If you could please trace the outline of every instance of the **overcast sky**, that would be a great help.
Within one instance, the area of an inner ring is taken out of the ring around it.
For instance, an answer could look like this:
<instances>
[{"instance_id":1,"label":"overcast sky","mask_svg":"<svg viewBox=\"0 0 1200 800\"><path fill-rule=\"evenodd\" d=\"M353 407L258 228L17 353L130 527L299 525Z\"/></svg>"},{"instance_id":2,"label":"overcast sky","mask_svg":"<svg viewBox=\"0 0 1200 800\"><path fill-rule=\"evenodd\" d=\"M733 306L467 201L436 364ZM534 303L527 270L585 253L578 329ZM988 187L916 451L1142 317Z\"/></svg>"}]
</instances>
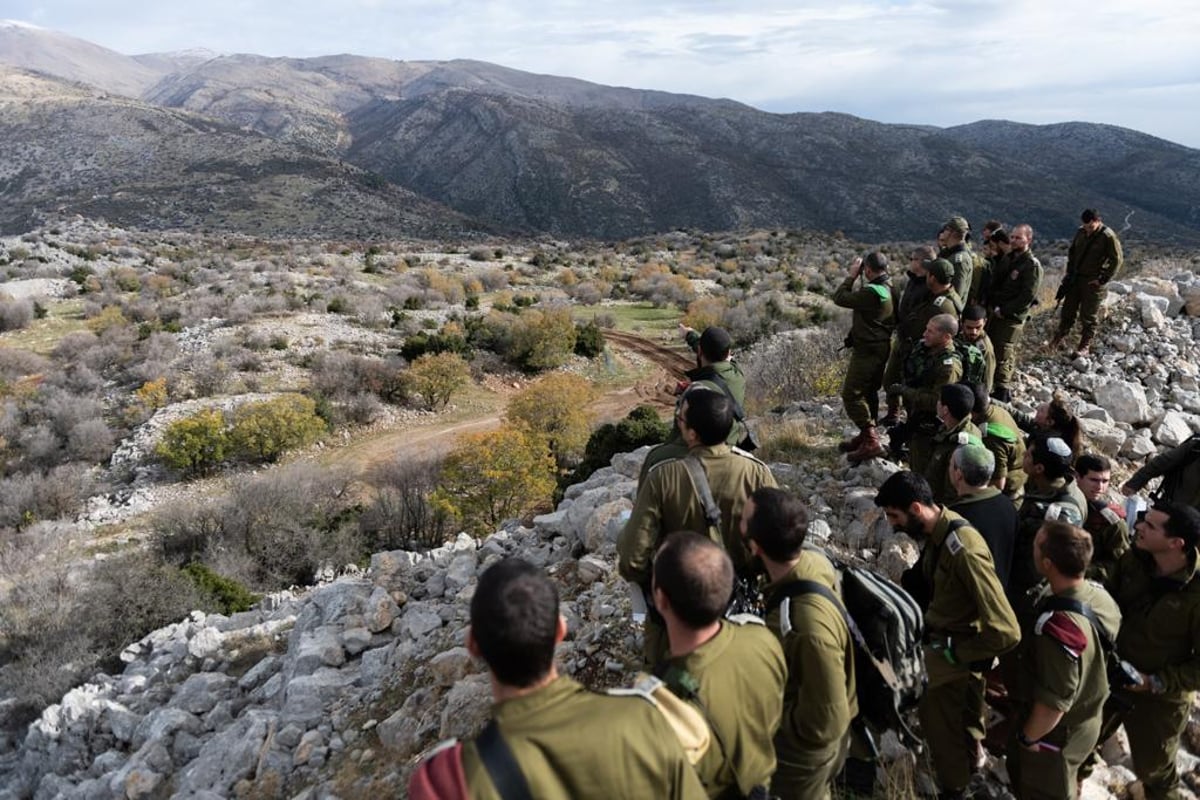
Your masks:
<instances>
[{"instance_id":1,"label":"overcast sky","mask_svg":"<svg viewBox=\"0 0 1200 800\"><path fill-rule=\"evenodd\" d=\"M0 16L59 30L127 54L197 48L296 57L349 53L407 60L474 58L528 71L581 78L600 83L731 98L773 112L838 110L881 121L950 125L993 117L1035 123L1078 120L1119 124L1200 148L1200 11L1194 2L1155 0L1016 0L996 3L991 0L757 0L751 3L710 0L503 0L288 0L0 0Z\"/></svg>"}]
</instances>

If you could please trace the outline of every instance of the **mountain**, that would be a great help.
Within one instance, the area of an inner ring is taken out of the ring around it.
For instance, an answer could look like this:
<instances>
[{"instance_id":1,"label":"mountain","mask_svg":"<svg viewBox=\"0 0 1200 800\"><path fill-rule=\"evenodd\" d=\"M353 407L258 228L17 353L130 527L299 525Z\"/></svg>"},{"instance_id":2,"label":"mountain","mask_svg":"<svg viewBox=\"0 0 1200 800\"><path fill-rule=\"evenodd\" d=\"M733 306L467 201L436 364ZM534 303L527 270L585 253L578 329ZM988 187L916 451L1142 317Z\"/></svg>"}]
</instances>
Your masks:
<instances>
[{"instance_id":1,"label":"mountain","mask_svg":"<svg viewBox=\"0 0 1200 800\"><path fill-rule=\"evenodd\" d=\"M135 59L69 35L10 20L0 20L0 63L48 74L70 81L89 83L109 92L136 97L160 79L163 73L148 65L140 63Z\"/></svg>"},{"instance_id":2,"label":"mountain","mask_svg":"<svg viewBox=\"0 0 1200 800\"><path fill-rule=\"evenodd\" d=\"M201 54L123 56L74 39L96 67L90 75L64 68L33 46L30 29L0 28L0 60L108 89L122 84L148 108L173 109L223 130L261 133L257 148L280 147L284 163L299 156L351 165L499 229L616 238L676 228L800 227L841 231L860 239L926 239L949 214L1032 222L1042 236L1068 236L1084 206L1098 206L1113 225L1128 224L1127 236L1200 243L1200 152L1120 127L1082 123L1036 126L991 120L950 128L885 124L835 113L771 114L731 101L593 84L570 78L532 74L478 61L410 62L342 55L303 59ZM47 52L62 53L69 37L37 30ZM178 143L163 142L182 163L190 157ZM159 176L160 191L169 191L170 176ZM196 160L208 160L205 147L197 146ZM113 102L109 110L136 108Z\"/></svg>"}]
</instances>

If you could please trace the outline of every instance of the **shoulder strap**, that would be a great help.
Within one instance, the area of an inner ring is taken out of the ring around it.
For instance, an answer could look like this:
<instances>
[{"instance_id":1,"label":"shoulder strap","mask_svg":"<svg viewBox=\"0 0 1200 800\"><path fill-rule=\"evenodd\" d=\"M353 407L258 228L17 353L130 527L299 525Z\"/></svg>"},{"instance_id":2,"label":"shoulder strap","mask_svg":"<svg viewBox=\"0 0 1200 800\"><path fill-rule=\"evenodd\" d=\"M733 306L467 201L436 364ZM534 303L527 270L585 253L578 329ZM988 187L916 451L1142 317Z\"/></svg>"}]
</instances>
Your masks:
<instances>
[{"instance_id":1,"label":"shoulder strap","mask_svg":"<svg viewBox=\"0 0 1200 800\"><path fill-rule=\"evenodd\" d=\"M703 466L695 455L689 454L682 459L687 469L704 510L704 515L709 527L710 536L719 544L723 545L723 540L720 529L721 523L721 511L712 494Z\"/></svg>"},{"instance_id":2,"label":"shoulder strap","mask_svg":"<svg viewBox=\"0 0 1200 800\"><path fill-rule=\"evenodd\" d=\"M718 386L731 402L734 417L736 421L740 421L744 420L744 411L741 405L734 397L728 384L716 370L712 369L712 374L699 379L701 381L710 381Z\"/></svg>"},{"instance_id":3,"label":"shoulder strap","mask_svg":"<svg viewBox=\"0 0 1200 800\"><path fill-rule=\"evenodd\" d=\"M476 746L482 761L498 793L503 800L533 800L532 792L511 751L500 732L498 725L493 718L489 722L476 740Z\"/></svg>"},{"instance_id":4,"label":"shoulder strap","mask_svg":"<svg viewBox=\"0 0 1200 800\"><path fill-rule=\"evenodd\" d=\"M1080 614L1090 622L1098 637L1105 654L1113 652L1115 645L1111 637L1094 613L1093 609L1087 604L1075 599L1051 596L1038 605L1041 611L1067 611Z\"/></svg>"}]
</instances>

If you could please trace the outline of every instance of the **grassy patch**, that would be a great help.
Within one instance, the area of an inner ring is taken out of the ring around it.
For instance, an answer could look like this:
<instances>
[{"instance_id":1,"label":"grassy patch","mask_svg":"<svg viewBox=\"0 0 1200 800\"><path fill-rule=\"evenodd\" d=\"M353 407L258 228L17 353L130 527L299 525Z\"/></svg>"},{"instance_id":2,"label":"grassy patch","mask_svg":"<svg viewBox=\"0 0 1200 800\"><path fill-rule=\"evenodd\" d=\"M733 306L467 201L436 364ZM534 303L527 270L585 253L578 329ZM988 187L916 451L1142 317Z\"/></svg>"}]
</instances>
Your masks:
<instances>
[{"instance_id":1,"label":"grassy patch","mask_svg":"<svg viewBox=\"0 0 1200 800\"><path fill-rule=\"evenodd\" d=\"M0 334L0 346L7 346L44 355L49 354L64 336L75 331L86 330L83 314L83 301L77 298L47 305L47 314L44 318L34 320L25 328Z\"/></svg>"},{"instance_id":2,"label":"grassy patch","mask_svg":"<svg viewBox=\"0 0 1200 800\"><path fill-rule=\"evenodd\" d=\"M754 455L768 462L802 463L810 467L831 468L836 465L840 457L836 447L836 441L828 430L806 419L789 419L778 421L765 421L758 424L756 429L761 445Z\"/></svg>"},{"instance_id":3,"label":"grassy patch","mask_svg":"<svg viewBox=\"0 0 1200 800\"><path fill-rule=\"evenodd\" d=\"M683 312L673 306L657 307L648 302L641 303L620 304L592 307L583 307L576 309L574 316L577 322L588 322L594 317L611 317L615 322L616 330L647 333L656 332L675 332L683 317Z\"/></svg>"}]
</instances>

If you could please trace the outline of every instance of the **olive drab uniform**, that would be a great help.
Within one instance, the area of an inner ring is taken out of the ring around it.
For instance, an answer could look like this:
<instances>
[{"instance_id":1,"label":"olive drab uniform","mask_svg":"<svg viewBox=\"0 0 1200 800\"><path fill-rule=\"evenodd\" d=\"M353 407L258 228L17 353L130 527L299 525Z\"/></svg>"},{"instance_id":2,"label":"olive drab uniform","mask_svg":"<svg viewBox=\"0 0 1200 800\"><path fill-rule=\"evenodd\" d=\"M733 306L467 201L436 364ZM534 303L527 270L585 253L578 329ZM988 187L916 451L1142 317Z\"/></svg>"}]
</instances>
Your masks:
<instances>
[{"instance_id":1,"label":"olive drab uniform","mask_svg":"<svg viewBox=\"0 0 1200 800\"><path fill-rule=\"evenodd\" d=\"M959 446L971 444L982 445L981 433L968 417L949 429L945 425L934 434L928 463L923 474L932 489L935 502L940 504L952 502L958 495L949 479L949 467L953 453Z\"/></svg>"},{"instance_id":2,"label":"olive drab uniform","mask_svg":"<svg viewBox=\"0 0 1200 800\"><path fill-rule=\"evenodd\" d=\"M1085 615L1071 611L1044 610L1039 603L1034 621L1023 631L1020 681L1012 690L1019 714L1008 749L1008 765L1013 791L1019 800L1058 800L1077 797L1078 770L1097 745L1101 730L1102 710L1109 693L1105 654L1099 636ZM1100 585L1084 581L1056 596L1089 606L1109 637L1117 637L1122 617L1115 601ZM1034 750L1021 745L1016 738L1035 701L1064 714L1058 724L1039 741L1045 744Z\"/></svg>"},{"instance_id":3,"label":"olive drab uniform","mask_svg":"<svg viewBox=\"0 0 1200 800\"><path fill-rule=\"evenodd\" d=\"M1093 555L1086 574L1086 578L1105 583L1119 558L1131 548L1128 527L1124 517L1124 510L1120 505L1108 503L1102 500L1088 501L1088 512L1083 527L1093 538Z\"/></svg>"},{"instance_id":4,"label":"olive drab uniform","mask_svg":"<svg viewBox=\"0 0 1200 800\"><path fill-rule=\"evenodd\" d=\"M973 342L969 341L961 334L954 341L963 345L972 345L978 348L983 356L984 366L983 384L986 390L990 393L993 386L997 364L995 349L985 330L984 334L977 340Z\"/></svg>"},{"instance_id":5,"label":"olive drab uniform","mask_svg":"<svg viewBox=\"0 0 1200 800\"><path fill-rule=\"evenodd\" d=\"M962 790L969 782L975 761L977 742L983 738L984 680L983 672L991 668L994 659L1015 647L1021 638L1018 623L997 576L990 551L980 534L957 514L944 508L924 546L918 565L926 582L932 589L931 600L925 615L926 633L925 658L929 684L917 707L922 728L928 744L937 778L944 792Z\"/></svg>"},{"instance_id":6,"label":"olive drab uniform","mask_svg":"<svg viewBox=\"0 0 1200 800\"><path fill-rule=\"evenodd\" d=\"M623 578L640 586L649 599L653 555L668 533L685 530L709 536L709 529L701 500L683 459L674 459L656 464L639 484L636 500L629 519L618 538L617 544L619 573ZM769 469L763 462L740 450L722 445L698 446L688 452L700 460L713 496L721 512L721 544L729 554L739 577L751 577L755 570L750 554L740 535L740 519L747 497L758 488L777 486ZM666 652L665 631L651 614L647 619L645 631L645 653L647 666L654 666Z\"/></svg>"},{"instance_id":7,"label":"olive drab uniform","mask_svg":"<svg viewBox=\"0 0 1200 800\"><path fill-rule=\"evenodd\" d=\"M851 720L858 714L853 641L840 610L832 602L814 592L791 597L767 613L766 627L780 639L788 669L781 725L775 739L777 765L771 791L780 797L819 800L830 797L830 784L846 758ZM766 595L797 580L815 581L838 593L836 571L827 557L817 550L804 549L789 574L765 588Z\"/></svg>"},{"instance_id":8,"label":"olive drab uniform","mask_svg":"<svg viewBox=\"0 0 1200 800\"><path fill-rule=\"evenodd\" d=\"M1001 491L1016 503L1021 502L1027 477L1023 469L1023 463L1026 447L1017 422L1010 413L993 402L989 404L982 420L977 421L983 437L983 444L995 457L995 470L993 474L993 482L998 482L1001 477L1005 480Z\"/></svg>"},{"instance_id":9,"label":"olive drab uniform","mask_svg":"<svg viewBox=\"0 0 1200 800\"><path fill-rule=\"evenodd\" d=\"M779 641L760 621L741 623L722 619L718 634L687 655L668 658L654 670L675 694L694 703L707 719L711 733L710 747L695 766L710 797L748 796L756 786L768 787L776 763L773 738L781 720L787 668Z\"/></svg>"},{"instance_id":10,"label":"olive drab uniform","mask_svg":"<svg viewBox=\"0 0 1200 800\"><path fill-rule=\"evenodd\" d=\"M1027 593L1042 580L1035 568L1033 556L1033 543L1038 531L1046 520L1060 520L1082 528L1087 515L1087 501L1073 480L1060 478L1053 481L1044 489L1039 489L1030 483L1026 483L1024 499L1018 511L1019 525L1014 551L1014 561L1009 583L1009 594L1012 604L1023 624L1027 622L1032 611L1033 598Z\"/></svg>"},{"instance_id":11,"label":"olive drab uniform","mask_svg":"<svg viewBox=\"0 0 1200 800\"><path fill-rule=\"evenodd\" d=\"M1153 478L1162 477L1158 494L1167 501L1191 506L1200 509L1200 436L1193 436L1180 445L1156 456L1131 476L1127 483L1134 491L1141 491Z\"/></svg>"},{"instance_id":12,"label":"olive drab uniform","mask_svg":"<svg viewBox=\"0 0 1200 800\"><path fill-rule=\"evenodd\" d=\"M842 397L847 416L860 429L873 425L878 417L878 397L889 355L892 332L895 327L894 304L890 279L884 274L855 290L855 278L846 278L832 297L836 305L853 310L852 326L846 341L852 352L842 387Z\"/></svg>"},{"instance_id":13,"label":"olive drab uniform","mask_svg":"<svg viewBox=\"0 0 1200 800\"><path fill-rule=\"evenodd\" d=\"M964 241L958 244L947 248L941 249L938 254L938 258L948 260L954 267L954 275L952 283L952 289L959 298L966 298L970 294L974 265L974 256Z\"/></svg>"},{"instance_id":14,"label":"olive drab uniform","mask_svg":"<svg viewBox=\"0 0 1200 800\"><path fill-rule=\"evenodd\" d=\"M1016 364L1016 351L1026 322L1036 301L1043 274L1042 264L1029 250L1019 253L1010 253L1000 261L993 274L989 297L990 314L986 332L994 347L997 366L993 390L1010 390Z\"/></svg>"},{"instance_id":15,"label":"olive drab uniform","mask_svg":"<svg viewBox=\"0 0 1200 800\"><path fill-rule=\"evenodd\" d=\"M885 388L902 381L904 364L914 344L920 337L924 329L926 322L917 318L916 311L926 303L930 293L924 276L919 276L909 271L907 275L907 280L895 311L896 327L892 336L888 360L884 375L883 384ZM888 399L889 407L898 406L899 399L889 395Z\"/></svg>"},{"instance_id":16,"label":"olive drab uniform","mask_svg":"<svg viewBox=\"0 0 1200 800\"><path fill-rule=\"evenodd\" d=\"M1063 302L1056 338L1061 340L1069 333L1077 318L1081 321L1081 346L1086 346L1095 334L1099 309L1107 292L1107 284L1123 267L1122 247L1116 233L1105 224L1091 234L1084 225L1078 229L1069 248L1066 273L1063 280L1069 283ZM1092 281L1099 282L1097 288L1090 285Z\"/></svg>"},{"instance_id":17,"label":"olive drab uniform","mask_svg":"<svg viewBox=\"0 0 1200 800\"><path fill-rule=\"evenodd\" d=\"M1118 654L1159 684L1153 692L1123 693L1132 703L1132 708L1109 717L1115 703L1106 708L1105 733L1113 732L1122 722L1128 735L1134 770L1151 800L1180 797L1175 758L1196 690L1200 688L1200 578L1197 574L1196 551L1190 553L1187 565L1176 573L1158 577L1153 556L1134 547L1118 560L1107 586L1120 608L1123 620L1117 643Z\"/></svg>"},{"instance_id":18,"label":"olive drab uniform","mask_svg":"<svg viewBox=\"0 0 1200 800\"><path fill-rule=\"evenodd\" d=\"M635 696L608 696L592 692L569 677L559 677L548 685L529 694L502 701L493 707L493 716L534 797L611 799L617 797L684 798L698 800L707 796L693 767L689 764L672 728L658 709L647 699ZM473 742L461 748L461 762L471 800L501 800Z\"/></svg>"},{"instance_id":19,"label":"olive drab uniform","mask_svg":"<svg viewBox=\"0 0 1200 800\"><path fill-rule=\"evenodd\" d=\"M905 365L905 388L902 395L912 433L910 444L910 464L913 471L924 473L931 457L933 437L940 424L935 413L942 386L960 381L963 373L963 363L952 342L947 348L931 349L921 340L914 347Z\"/></svg>"},{"instance_id":20,"label":"olive drab uniform","mask_svg":"<svg viewBox=\"0 0 1200 800\"><path fill-rule=\"evenodd\" d=\"M689 382L686 389L680 393L676 401L676 414L690 390L699 385L724 394L723 381L734 401L744 409L746 380L739 366L731 359L688 370L685 374ZM677 421L673 418L671 431L665 442L651 449L643 462L639 475L639 484L644 480L649 469L657 463L686 455L688 448L682 437ZM734 446L746 436L747 428L744 421L736 419L725 442Z\"/></svg>"}]
</instances>

